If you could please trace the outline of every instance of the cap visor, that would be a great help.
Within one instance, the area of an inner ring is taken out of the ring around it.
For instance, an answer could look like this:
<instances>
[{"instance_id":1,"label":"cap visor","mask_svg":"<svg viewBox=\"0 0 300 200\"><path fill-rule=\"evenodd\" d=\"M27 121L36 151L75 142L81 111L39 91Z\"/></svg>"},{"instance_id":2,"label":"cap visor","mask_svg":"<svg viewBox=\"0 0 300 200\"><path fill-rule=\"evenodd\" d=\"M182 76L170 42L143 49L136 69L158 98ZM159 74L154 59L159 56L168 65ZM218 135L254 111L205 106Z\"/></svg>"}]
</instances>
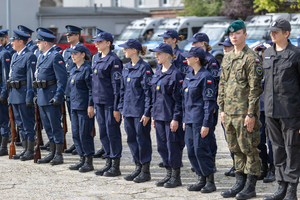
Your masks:
<instances>
[{"instance_id":1,"label":"cap visor","mask_svg":"<svg viewBox=\"0 0 300 200\"><path fill-rule=\"evenodd\" d=\"M92 41L102 41L106 39L101 38L94 38L96 39L92 39Z\"/></svg>"},{"instance_id":2,"label":"cap visor","mask_svg":"<svg viewBox=\"0 0 300 200\"><path fill-rule=\"evenodd\" d=\"M274 31L276 31L283 30L277 27L271 27L266 30Z\"/></svg>"},{"instance_id":3,"label":"cap visor","mask_svg":"<svg viewBox=\"0 0 300 200\"><path fill-rule=\"evenodd\" d=\"M186 58L187 56L187 58L195 56L188 52L184 52L180 54L182 55L182 56Z\"/></svg>"},{"instance_id":4,"label":"cap visor","mask_svg":"<svg viewBox=\"0 0 300 200\"><path fill-rule=\"evenodd\" d=\"M154 48L156 49L149 49L150 52L165 52L160 49L156 48Z\"/></svg>"},{"instance_id":5,"label":"cap visor","mask_svg":"<svg viewBox=\"0 0 300 200\"><path fill-rule=\"evenodd\" d=\"M125 44L121 44L117 46L125 48L132 48L130 47L129 46Z\"/></svg>"},{"instance_id":6,"label":"cap visor","mask_svg":"<svg viewBox=\"0 0 300 200\"><path fill-rule=\"evenodd\" d=\"M229 46L227 47L234 46L230 43L226 42L222 42L218 44L219 46L223 45L224 46Z\"/></svg>"},{"instance_id":7,"label":"cap visor","mask_svg":"<svg viewBox=\"0 0 300 200\"><path fill-rule=\"evenodd\" d=\"M187 41L192 42L197 42L199 41L195 38L189 38L191 39L187 39Z\"/></svg>"},{"instance_id":8,"label":"cap visor","mask_svg":"<svg viewBox=\"0 0 300 200\"><path fill-rule=\"evenodd\" d=\"M166 34L161 34L157 36L161 37L172 37L170 35Z\"/></svg>"},{"instance_id":9,"label":"cap visor","mask_svg":"<svg viewBox=\"0 0 300 200\"><path fill-rule=\"evenodd\" d=\"M73 49L69 49L66 51L75 53L79 52L81 52Z\"/></svg>"}]
</instances>

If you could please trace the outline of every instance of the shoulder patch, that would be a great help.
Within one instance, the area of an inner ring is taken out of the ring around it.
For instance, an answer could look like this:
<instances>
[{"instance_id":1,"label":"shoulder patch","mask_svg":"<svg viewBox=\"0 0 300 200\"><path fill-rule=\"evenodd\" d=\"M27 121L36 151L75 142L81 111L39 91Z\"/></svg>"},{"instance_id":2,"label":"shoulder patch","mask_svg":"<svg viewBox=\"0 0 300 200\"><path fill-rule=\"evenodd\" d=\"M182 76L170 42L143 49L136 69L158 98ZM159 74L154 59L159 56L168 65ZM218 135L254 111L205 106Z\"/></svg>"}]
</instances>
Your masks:
<instances>
[{"instance_id":1,"label":"shoulder patch","mask_svg":"<svg viewBox=\"0 0 300 200\"><path fill-rule=\"evenodd\" d=\"M62 64L63 62L64 61L59 61L58 64Z\"/></svg>"},{"instance_id":2,"label":"shoulder patch","mask_svg":"<svg viewBox=\"0 0 300 200\"><path fill-rule=\"evenodd\" d=\"M262 74L262 68L261 67L257 67L256 70L257 74L261 76Z\"/></svg>"},{"instance_id":3,"label":"shoulder patch","mask_svg":"<svg viewBox=\"0 0 300 200\"><path fill-rule=\"evenodd\" d=\"M121 79L121 75L122 76L120 72L117 71L113 73L114 80L118 80Z\"/></svg>"},{"instance_id":4,"label":"shoulder patch","mask_svg":"<svg viewBox=\"0 0 300 200\"><path fill-rule=\"evenodd\" d=\"M257 63L260 63L260 60L259 59L255 59L256 64Z\"/></svg>"},{"instance_id":5,"label":"shoulder patch","mask_svg":"<svg viewBox=\"0 0 300 200\"><path fill-rule=\"evenodd\" d=\"M212 89L211 88L207 88L205 91L206 96L209 97L213 97L214 93Z\"/></svg>"}]
</instances>

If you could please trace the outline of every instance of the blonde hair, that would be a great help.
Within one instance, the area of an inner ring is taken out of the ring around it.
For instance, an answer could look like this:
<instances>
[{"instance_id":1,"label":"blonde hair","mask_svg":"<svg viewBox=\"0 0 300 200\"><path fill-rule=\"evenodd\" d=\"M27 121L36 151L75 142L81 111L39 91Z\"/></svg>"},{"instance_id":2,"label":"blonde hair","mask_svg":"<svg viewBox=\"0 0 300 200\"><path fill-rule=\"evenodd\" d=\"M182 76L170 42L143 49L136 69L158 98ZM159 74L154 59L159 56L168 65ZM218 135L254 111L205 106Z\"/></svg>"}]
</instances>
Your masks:
<instances>
[{"instance_id":1,"label":"blonde hair","mask_svg":"<svg viewBox=\"0 0 300 200\"><path fill-rule=\"evenodd\" d=\"M179 39L176 39L176 44L181 41L183 41L184 37L185 36L181 35L180 34Z\"/></svg>"},{"instance_id":2,"label":"blonde hair","mask_svg":"<svg viewBox=\"0 0 300 200\"><path fill-rule=\"evenodd\" d=\"M141 55L145 55L147 51L147 46L142 46L142 50L140 51L139 51Z\"/></svg>"},{"instance_id":3,"label":"blonde hair","mask_svg":"<svg viewBox=\"0 0 300 200\"><path fill-rule=\"evenodd\" d=\"M171 56L171 57L173 60L177 58L177 56L173 53Z\"/></svg>"},{"instance_id":4,"label":"blonde hair","mask_svg":"<svg viewBox=\"0 0 300 200\"><path fill-rule=\"evenodd\" d=\"M205 48L206 46L207 51L211 51L212 49L212 47L206 42L204 42Z\"/></svg>"}]
</instances>

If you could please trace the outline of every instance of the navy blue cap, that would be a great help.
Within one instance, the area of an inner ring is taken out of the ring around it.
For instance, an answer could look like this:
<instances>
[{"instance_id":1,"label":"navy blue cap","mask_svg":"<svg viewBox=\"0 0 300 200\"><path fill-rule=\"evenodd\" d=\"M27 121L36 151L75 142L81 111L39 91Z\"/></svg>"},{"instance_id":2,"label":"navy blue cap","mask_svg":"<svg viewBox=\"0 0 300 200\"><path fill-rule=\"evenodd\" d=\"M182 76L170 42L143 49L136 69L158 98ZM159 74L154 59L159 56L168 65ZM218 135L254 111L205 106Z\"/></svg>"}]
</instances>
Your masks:
<instances>
[{"instance_id":1,"label":"navy blue cap","mask_svg":"<svg viewBox=\"0 0 300 200\"><path fill-rule=\"evenodd\" d=\"M267 49L267 47L263 44L268 44L272 46L273 46L274 43L271 41L266 41L262 44L261 45L261 46L255 49L258 51L261 51L263 49Z\"/></svg>"},{"instance_id":2,"label":"navy blue cap","mask_svg":"<svg viewBox=\"0 0 300 200\"><path fill-rule=\"evenodd\" d=\"M38 30L38 34L37 37L36 42L40 41L44 41L51 42L53 43L55 38L56 38L55 36L47 32L39 31Z\"/></svg>"},{"instance_id":3,"label":"navy blue cap","mask_svg":"<svg viewBox=\"0 0 300 200\"><path fill-rule=\"evenodd\" d=\"M104 31L104 32L99 33L94 39L91 40L96 41L104 41L102 40L111 41L109 42L113 43L113 39L112 34Z\"/></svg>"},{"instance_id":4,"label":"navy blue cap","mask_svg":"<svg viewBox=\"0 0 300 200\"><path fill-rule=\"evenodd\" d=\"M9 29L2 29L1 28L0 33L1 31L3 36L0 37L2 37L6 35L8 35L8 33Z\"/></svg>"},{"instance_id":5,"label":"navy blue cap","mask_svg":"<svg viewBox=\"0 0 300 200\"><path fill-rule=\"evenodd\" d=\"M18 25L18 30L31 35L34 31L27 27L22 25Z\"/></svg>"},{"instance_id":6,"label":"navy blue cap","mask_svg":"<svg viewBox=\"0 0 300 200\"><path fill-rule=\"evenodd\" d=\"M173 55L173 51L171 46L169 44L165 43L163 43L159 44L155 49L149 49L150 52L162 52L167 53L171 55Z\"/></svg>"},{"instance_id":7,"label":"navy blue cap","mask_svg":"<svg viewBox=\"0 0 300 200\"><path fill-rule=\"evenodd\" d=\"M52 34L54 33L49 29L42 27L38 27L36 30L36 32L43 31L41 32L46 32Z\"/></svg>"},{"instance_id":8,"label":"navy blue cap","mask_svg":"<svg viewBox=\"0 0 300 200\"><path fill-rule=\"evenodd\" d=\"M77 53L78 52L82 52L86 53L86 48L83 44L79 43L77 44L72 47L66 50L69 52Z\"/></svg>"},{"instance_id":9,"label":"navy blue cap","mask_svg":"<svg viewBox=\"0 0 300 200\"><path fill-rule=\"evenodd\" d=\"M190 57L198 57L200 59L205 59L205 54L206 56L205 50L204 52L203 48L199 47L193 47L189 50L191 51L181 53L182 56L185 57L189 58Z\"/></svg>"},{"instance_id":10,"label":"navy blue cap","mask_svg":"<svg viewBox=\"0 0 300 200\"><path fill-rule=\"evenodd\" d=\"M221 42L217 45L222 46L220 45L231 47L229 46L234 46L231 42L229 37L228 37L223 41L225 42Z\"/></svg>"},{"instance_id":11,"label":"navy blue cap","mask_svg":"<svg viewBox=\"0 0 300 200\"><path fill-rule=\"evenodd\" d=\"M8 34L5 34L5 32L0 31L0 36L1 38L5 36L6 35Z\"/></svg>"},{"instance_id":12,"label":"navy blue cap","mask_svg":"<svg viewBox=\"0 0 300 200\"><path fill-rule=\"evenodd\" d=\"M177 31L173 29L167 29L163 34L157 35L160 37L170 37L174 38L179 39L179 36Z\"/></svg>"},{"instance_id":13,"label":"navy blue cap","mask_svg":"<svg viewBox=\"0 0 300 200\"><path fill-rule=\"evenodd\" d=\"M14 39L19 39L27 42L28 40L31 36L30 36L27 34L21 31L13 30L13 35L11 39L13 40Z\"/></svg>"},{"instance_id":14,"label":"navy blue cap","mask_svg":"<svg viewBox=\"0 0 300 200\"><path fill-rule=\"evenodd\" d=\"M192 42L204 42L202 41L209 43L209 37L204 33L195 33L192 38L188 39L187 40L187 41Z\"/></svg>"},{"instance_id":15,"label":"navy blue cap","mask_svg":"<svg viewBox=\"0 0 300 200\"><path fill-rule=\"evenodd\" d=\"M102 32L105 32L101 29L96 27L95 29L96 31L96 36Z\"/></svg>"},{"instance_id":16,"label":"navy blue cap","mask_svg":"<svg viewBox=\"0 0 300 200\"><path fill-rule=\"evenodd\" d=\"M82 29L82 28L72 25L66 25L65 27L67 30L67 34L66 32L67 35L76 34L80 34Z\"/></svg>"},{"instance_id":17,"label":"navy blue cap","mask_svg":"<svg viewBox=\"0 0 300 200\"><path fill-rule=\"evenodd\" d=\"M119 47L128 48L132 48L137 50L140 51L142 50L142 45L139 40L135 39L129 39L128 41L123 44L118 45Z\"/></svg>"}]
</instances>

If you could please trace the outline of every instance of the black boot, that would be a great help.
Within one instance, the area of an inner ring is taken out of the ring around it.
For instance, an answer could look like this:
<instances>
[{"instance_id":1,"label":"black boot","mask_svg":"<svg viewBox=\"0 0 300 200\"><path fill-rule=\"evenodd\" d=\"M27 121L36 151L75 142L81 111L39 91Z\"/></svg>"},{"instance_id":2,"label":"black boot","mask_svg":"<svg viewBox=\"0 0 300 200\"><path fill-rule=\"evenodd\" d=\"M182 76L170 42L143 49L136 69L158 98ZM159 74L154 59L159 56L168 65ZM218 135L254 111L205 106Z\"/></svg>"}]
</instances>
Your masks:
<instances>
[{"instance_id":1,"label":"black boot","mask_svg":"<svg viewBox=\"0 0 300 200\"><path fill-rule=\"evenodd\" d=\"M90 155L86 157L85 162L83 166L79 168L79 172L87 172L92 171L94 170L93 161L93 155Z\"/></svg>"},{"instance_id":2,"label":"black boot","mask_svg":"<svg viewBox=\"0 0 300 200\"><path fill-rule=\"evenodd\" d=\"M248 174L247 176L247 180L245 186L241 192L240 192L236 195L236 199L249 199L253 197L256 197L256 193L255 190L257 179L259 177L252 175Z\"/></svg>"},{"instance_id":3,"label":"black boot","mask_svg":"<svg viewBox=\"0 0 300 200\"><path fill-rule=\"evenodd\" d=\"M82 155L83 156L80 156L79 162L74 165L69 166L69 169L72 170L77 170L84 165L86 157Z\"/></svg>"},{"instance_id":4,"label":"black boot","mask_svg":"<svg viewBox=\"0 0 300 200\"><path fill-rule=\"evenodd\" d=\"M192 167L191 166L191 171L194 172L195 172L194 168Z\"/></svg>"},{"instance_id":5,"label":"black boot","mask_svg":"<svg viewBox=\"0 0 300 200\"><path fill-rule=\"evenodd\" d=\"M285 200L297 200L297 187L298 183L289 183L289 186L288 186L286 195L284 199Z\"/></svg>"},{"instance_id":6,"label":"black boot","mask_svg":"<svg viewBox=\"0 0 300 200\"><path fill-rule=\"evenodd\" d=\"M104 172L108 171L111 167L112 163L112 159L110 158L106 158L106 164L102 169L98 170L95 171L95 174L98 175L103 176Z\"/></svg>"},{"instance_id":7,"label":"black boot","mask_svg":"<svg viewBox=\"0 0 300 200\"><path fill-rule=\"evenodd\" d=\"M207 179L206 184L201 190L201 193L210 193L217 190L216 189L216 188L214 180L214 173L213 173L209 175L205 178Z\"/></svg>"},{"instance_id":8,"label":"black boot","mask_svg":"<svg viewBox=\"0 0 300 200\"><path fill-rule=\"evenodd\" d=\"M172 173L171 177L164 185L165 188L174 188L178 186L181 186L182 185L180 173L180 168L176 168L178 169L172 169Z\"/></svg>"},{"instance_id":9,"label":"black boot","mask_svg":"<svg viewBox=\"0 0 300 200\"><path fill-rule=\"evenodd\" d=\"M4 137L0 137L2 138L1 142L0 155L0 156L4 156L9 154L8 153L7 145L9 141L9 138Z\"/></svg>"},{"instance_id":10,"label":"black boot","mask_svg":"<svg viewBox=\"0 0 300 200\"><path fill-rule=\"evenodd\" d=\"M283 181L278 181L278 188L276 192L272 195L270 196L264 197L264 200L281 200L286 196L288 185L288 183Z\"/></svg>"},{"instance_id":11,"label":"black boot","mask_svg":"<svg viewBox=\"0 0 300 200\"><path fill-rule=\"evenodd\" d=\"M15 145L18 146L23 146L22 143L23 142L15 142Z\"/></svg>"},{"instance_id":12,"label":"black boot","mask_svg":"<svg viewBox=\"0 0 300 200\"><path fill-rule=\"evenodd\" d=\"M158 163L158 165L160 168L164 168L163 162L159 162L161 163Z\"/></svg>"},{"instance_id":13,"label":"black boot","mask_svg":"<svg viewBox=\"0 0 300 200\"><path fill-rule=\"evenodd\" d=\"M56 165L63 164L63 155L62 157L63 144L55 144L56 148L56 153L54 157L50 162L51 165Z\"/></svg>"},{"instance_id":14,"label":"black boot","mask_svg":"<svg viewBox=\"0 0 300 200\"><path fill-rule=\"evenodd\" d=\"M268 172L268 163L262 163L261 171L261 175L256 179L258 180L262 180L267 176Z\"/></svg>"},{"instance_id":15,"label":"black boot","mask_svg":"<svg viewBox=\"0 0 300 200\"><path fill-rule=\"evenodd\" d=\"M217 171L216 164L216 155L213 155L213 158L214 168L213 168L215 172Z\"/></svg>"},{"instance_id":16,"label":"black boot","mask_svg":"<svg viewBox=\"0 0 300 200\"><path fill-rule=\"evenodd\" d=\"M139 183L145 182L151 180L150 167L150 162L146 162L148 163L144 163L142 166L141 172L137 177L133 179L134 182Z\"/></svg>"},{"instance_id":17,"label":"black boot","mask_svg":"<svg viewBox=\"0 0 300 200\"><path fill-rule=\"evenodd\" d=\"M267 175L263 180L264 183L270 183L274 181L275 181L275 168L274 164L270 164L268 173Z\"/></svg>"},{"instance_id":18,"label":"black boot","mask_svg":"<svg viewBox=\"0 0 300 200\"><path fill-rule=\"evenodd\" d=\"M53 159L55 155L56 147L55 143L50 143L49 146L49 154L44 157L45 158L39 159L38 159L37 163L39 164L44 163L48 163Z\"/></svg>"},{"instance_id":19,"label":"black boot","mask_svg":"<svg viewBox=\"0 0 300 200\"><path fill-rule=\"evenodd\" d=\"M165 183L168 182L171 177L172 173L172 168L170 167L165 167L167 172L167 173L164 179L160 180L156 182L156 186L160 187L164 186Z\"/></svg>"},{"instance_id":20,"label":"black boot","mask_svg":"<svg viewBox=\"0 0 300 200\"><path fill-rule=\"evenodd\" d=\"M102 148L95 153L97 154L94 154L94 158L101 158L103 154L104 156L105 152L103 148Z\"/></svg>"},{"instance_id":21,"label":"black boot","mask_svg":"<svg viewBox=\"0 0 300 200\"><path fill-rule=\"evenodd\" d=\"M69 147L69 148L64 150L64 153L73 153L71 152L75 149L75 145L73 143L73 145Z\"/></svg>"},{"instance_id":22,"label":"black boot","mask_svg":"<svg viewBox=\"0 0 300 200\"><path fill-rule=\"evenodd\" d=\"M11 158L16 159L20 159L20 157L24 155L27 150L27 141L23 140L25 141L22 141L23 150L18 154L12 156L14 157Z\"/></svg>"},{"instance_id":23,"label":"black boot","mask_svg":"<svg viewBox=\"0 0 300 200\"><path fill-rule=\"evenodd\" d=\"M104 172L104 174L103 175L107 177L114 177L119 176L121 175L120 166L120 158L116 158L112 159L112 165L110 169L108 171Z\"/></svg>"},{"instance_id":24,"label":"black boot","mask_svg":"<svg viewBox=\"0 0 300 200\"><path fill-rule=\"evenodd\" d=\"M226 177L227 176L230 176L235 177L235 167L234 162L233 160L233 164L232 168L224 173Z\"/></svg>"},{"instance_id":25,"label":"black boot","mask_svg":"<svg viewBox=\"0 0 300 200\"><path fill-rule=\"evenodd\" d=\"M28 141L27 146L28 146L27 150L24 155L20 157L20 160L24 161L29 160L33 160L34 158L34 148L36 143L34 142L32 142Z\"/></svg>"},{"instance_id":26,"label":"black boot","mask_svg":"<svg viewBox=\"0 0 300 200\"><path fill-rule=\"evenodd\" d=\"M239 173L235 173L236 181L235 185L230 189L226 191L222 191L221 194L224 198L226 198L235 197L237 193L238 193L243 190L244 187L246 182L247 175Z\"/></svg>"},{"instance_id":27,"label":"black boot","mask_svg":"<svg viewBox=\"0 0 300 200\"><path fill-rule=\"evenodd\" d=\"M187 187L187 190L190 191L200 191L206 184L206 177L204 175L200 174L198 177L198 182L195 184L193 184Z\"/></svg>"},{"instance_id":28,"label":"black boot","mask_svg":"<svg viewBox=\"0 0 300 200\"><path fill-rule=\"evenodd\" d=\"M131 181L135 178L141 173L142 165L138 162L135 163L136 167L135 170L130 174L125 176L124 179L128 181Z\"/></svg>"},{"instance_id":29,"label":"black boot","mask_svg":"<svg viewBox=\"0 0 300 200\"><path fill-rule=\"evenodd\" d=\"M76 148L72 151L72 155L78 155L78 153L76 149Z\"/></svg>"},{"instance_id":30,"label":"black boot","mask_svg":"<svg viewBox=\"0 0 300 200\"><path fill-rule=\"evenodd\" d=\"M47 150L47 149L50 145L50 141L48 141L44 146L40 146L40 149L43 150Z\"/></svg>"}]
</instances>

